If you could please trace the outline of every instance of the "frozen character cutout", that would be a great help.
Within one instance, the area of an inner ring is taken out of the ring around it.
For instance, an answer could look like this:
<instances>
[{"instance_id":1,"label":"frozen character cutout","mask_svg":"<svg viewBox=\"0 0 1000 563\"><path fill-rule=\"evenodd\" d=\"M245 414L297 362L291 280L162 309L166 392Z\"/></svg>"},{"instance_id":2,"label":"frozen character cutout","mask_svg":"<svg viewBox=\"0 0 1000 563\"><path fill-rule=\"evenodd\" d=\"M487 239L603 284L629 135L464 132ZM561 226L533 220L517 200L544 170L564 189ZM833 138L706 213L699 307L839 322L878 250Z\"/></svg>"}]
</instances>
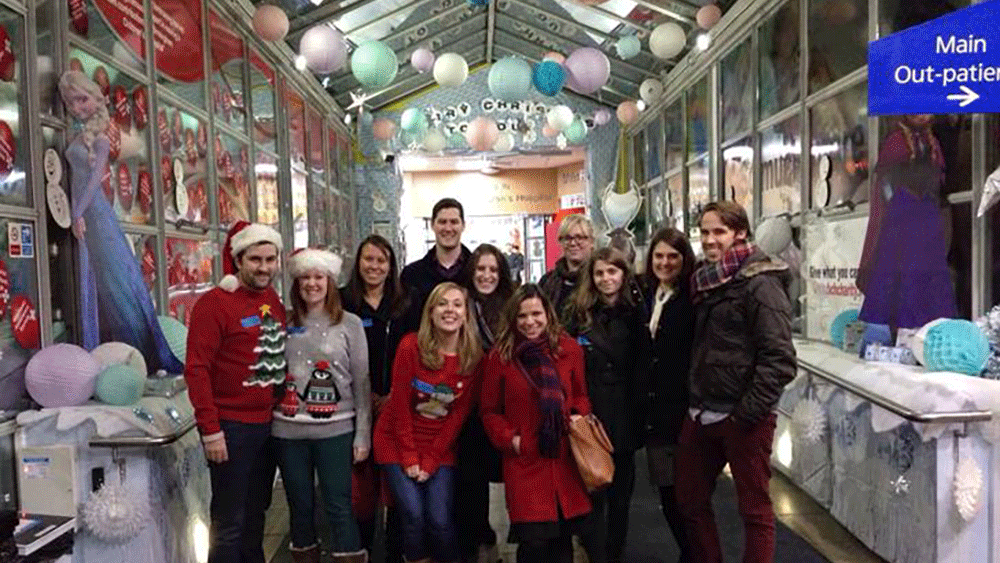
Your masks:
<instances>
[{"instance_id":1,"label":"frozen character cutout","mask_svg":"<svg viewBox=\"0 0 1000 563\"><path fill-rule=\"evenodd\" d=\"M90 351L102 342L115 341L125 342L141 351L151 370L163 369L171 373L182 373L184 365L170 350L158 322L149 291L144 282L140 266L119 226L114 210L106 198L98 196L104 173L108 167L111 144L107 132L111 122L101 87L82 72L68 71L62 75L59 85L60 93L70 114L82 123L82 130L72 141L64 153L71 169L72 231L78 242L78 261L80 285L81 344Z\"/></svg>"}]
</instances>

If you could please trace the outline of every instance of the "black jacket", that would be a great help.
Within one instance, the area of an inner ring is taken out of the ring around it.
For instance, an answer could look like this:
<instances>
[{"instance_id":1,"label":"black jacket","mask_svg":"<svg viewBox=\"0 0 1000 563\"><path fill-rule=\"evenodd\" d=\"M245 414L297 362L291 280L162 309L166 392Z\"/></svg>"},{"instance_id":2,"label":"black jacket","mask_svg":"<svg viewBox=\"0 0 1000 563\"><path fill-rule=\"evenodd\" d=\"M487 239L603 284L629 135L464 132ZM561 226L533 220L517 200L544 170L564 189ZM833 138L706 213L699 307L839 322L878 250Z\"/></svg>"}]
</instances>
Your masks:
<instances>
[{"instance_id":1,"label":"black jacket","mask_svg":"<svg viewBox=\"0 0 1000 563\"><path fill-rule=\"evenodd\" d=\"M582 267L572 272L568 270L566 258L558 258L554 268L543 275L538 284L543 293L548 297L561 321L566 324L568 320L565 314L568 297L573 293L577 286Z\"/></svg>"},{"instance_id":2,"label":"black jacket","mask_svg":"<svg viewBox=\"0 0 1000 563\"><path fill-rule=\"evenodd\" d=\"M745 424L754 424L772 412L786 384L793 379L796 372L795 352L791 339L791 308L786 290L790 277L788 265L758 250L748 258L732 280L719 287L695 296L695 329L690 378L692 407L731 414L735 421Z\"/></svg>"},{"instance_id":3,"label":"black jacket","mask_svg":"<svg viewBox=\"0 0 1000 563\"><path fill-rule=\"evenodd\" d=\"M620 301L611 307L599 303L593 308L591 326L582 329L574 319L567 328L584 349L588 392L592 410L604 426L617 452L631 452L641 447L644 441L650 355L650 337L642 304L633 305Z\"/></svg>"},{"instance_id":4,"label":"black jacket","mask_svg":"<svg viewBox=\"0 0 1000 563\"><path fill-rule=\"evenodd\" d=\"M688 292L677 292L664 304L652 342L652 360L649 385L650 399L649 438L668 444L676 444L689 404L689 390L688 375L690 367L694 326L694 308ZM651 316L656 289L647 290L646 306Z\"/></svg>"},{"instance_id":5,"label":"black jacket","mask_svg":"<svg viewBox=\"0 0 1000 563\"><path fill-rule=\"evenodd\" d=\"M447 278L442 272L436 257L436 247L432 247L424 257L405 266L401 273L401 281L410 291L411 299L421 311L432 290L439 284L446 281L460 282L460 278L465 266L471 255L471 251L462 244L460 257L456 263L450 270L453 274Z\"/></svg>"},{"instance_id":6,"label":"black jacket","mask_svg":"<svg viewBox=\"0 0 1000 563\"><path fill-rule=\"evenodd\" d=\"M357 307L342 297L344 309L360 317L365 331L368 345L369 371L372 392L385 397L390 392L392 378L391 371L398 344L405 334L418 330L421 310L411 299L408 307L403 310L391 310L389 300L383 298L376 311L363 298ZM346 295L342 288L341 295Z\"/></svg>"}]
</instances>

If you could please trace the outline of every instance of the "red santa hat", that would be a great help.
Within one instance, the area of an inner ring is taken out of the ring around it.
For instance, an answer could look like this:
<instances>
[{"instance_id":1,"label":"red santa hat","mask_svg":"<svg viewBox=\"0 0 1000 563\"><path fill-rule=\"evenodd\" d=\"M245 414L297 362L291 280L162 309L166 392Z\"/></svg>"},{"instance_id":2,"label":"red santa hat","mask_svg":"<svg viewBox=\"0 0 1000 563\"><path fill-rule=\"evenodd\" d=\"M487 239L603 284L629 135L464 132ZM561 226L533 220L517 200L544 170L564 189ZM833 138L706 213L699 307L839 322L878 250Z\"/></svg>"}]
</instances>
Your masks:
<instances>
[{"instance_id":1,"label":"red santa hat","mask_svg":"<svg viewBox=\"0 0 1000 563\"><path fill-rule=\"evenodd\" d=\"M224 276L218 286L229 292L235 291L239 285L239 281L235 274L238 270L236 258L239 254L251 246L262 243L270 243L276 246L279 254L283 247L281 236L276 230L266 225L244 221L238 221L228 231L223 250L223 266Z\"/></svg>"},{"instance_id":2,"label":"red santa hat","mask_svg":"<svg viewBox=\"0 0 1000 563\"><path fill-rule=\"evenodd\" d=\"M289 274L294 278L314 270L326 273L330 277L335 280L339 277L342 266L342 259L337 255L331 252L325 250L312 248L301 248L293 252L288 261Z\"/></svg>"}]
</instances>

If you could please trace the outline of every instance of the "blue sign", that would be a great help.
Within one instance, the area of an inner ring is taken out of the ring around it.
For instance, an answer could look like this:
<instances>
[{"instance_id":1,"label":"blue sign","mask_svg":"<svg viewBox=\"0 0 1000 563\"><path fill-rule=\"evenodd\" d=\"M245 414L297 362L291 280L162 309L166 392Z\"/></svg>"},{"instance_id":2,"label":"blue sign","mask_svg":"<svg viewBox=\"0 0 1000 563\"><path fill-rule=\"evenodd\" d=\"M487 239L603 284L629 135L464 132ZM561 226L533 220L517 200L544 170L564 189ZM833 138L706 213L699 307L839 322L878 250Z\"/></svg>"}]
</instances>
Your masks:
<instances>
[{"instance_id":1,"label":"blue sign","mask_svg":"<svg viewBox=\"0 0 1000 563\"><path fill-rule=\"evenodd\" d=\"M935 114L959 113L1000 113L1000 25L995 24L1000 16L1000 0L987 0L870 43L868 51L868 114L873 115Z\"/></svg>"}]
</instances>

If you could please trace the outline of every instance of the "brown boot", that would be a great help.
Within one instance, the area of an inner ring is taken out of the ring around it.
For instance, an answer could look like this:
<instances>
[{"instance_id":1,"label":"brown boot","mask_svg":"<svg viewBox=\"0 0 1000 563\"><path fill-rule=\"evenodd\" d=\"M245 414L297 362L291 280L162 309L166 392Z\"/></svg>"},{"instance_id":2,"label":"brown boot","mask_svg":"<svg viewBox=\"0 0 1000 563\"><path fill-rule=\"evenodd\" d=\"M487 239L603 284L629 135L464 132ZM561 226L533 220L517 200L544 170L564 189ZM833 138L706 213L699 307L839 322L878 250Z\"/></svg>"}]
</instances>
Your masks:
<instances>
[{"instance_id":1,"label":"brown boot","mask_svg":"<svg viewBox=\"0 0 1000 563\"><path fill-rule=\"evenodd\" d=\"M306 548L296 548L290 545L290 552L294 563L320 563L320 547L318 543L314 545Z\"/></svg>"},{"instance_id":2,"label":"brown boot","mask_svg":"<svg viewBox=\"0 0 1000 563\"><path fill-rule=\"evenodd\" d=\"M363 549L357 552L341 553L332 553L332 559L333 563L368 563L368 551Z\"/></svg>"}]
</instances>

